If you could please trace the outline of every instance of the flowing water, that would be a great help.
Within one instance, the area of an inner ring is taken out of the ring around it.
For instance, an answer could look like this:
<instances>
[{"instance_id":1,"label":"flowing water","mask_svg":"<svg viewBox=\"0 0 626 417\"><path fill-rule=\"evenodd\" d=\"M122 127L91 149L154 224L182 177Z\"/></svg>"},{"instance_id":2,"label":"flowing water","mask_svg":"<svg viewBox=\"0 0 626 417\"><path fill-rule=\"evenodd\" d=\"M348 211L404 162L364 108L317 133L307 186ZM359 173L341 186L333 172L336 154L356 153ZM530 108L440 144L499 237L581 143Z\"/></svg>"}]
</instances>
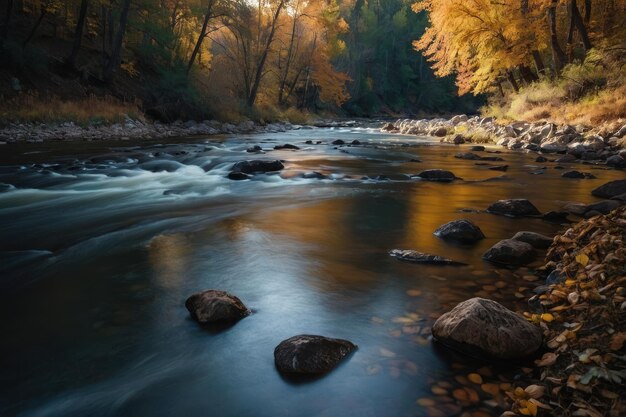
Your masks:
<instances>
[{"instance_id":1,"label":"flowing water","mask_svg":"<svg viewBox=\"0 0 626 417\"><path fill-rule=\"evenodd\" d=\"M442 400L446 407L428 408L429 401L416 404L416 399L431 396L431 387L440 381L467 383L460 375L482 367L439 348L428 340L433 319L459 302L476 295L497 299L513 309L522 309L518 289L535 285L527 280L530 270L503 270L481 261L481 254L494 243L524 229L553 235L564 226L535 219L511 219L482 212L491 202L503 198L529 198L541 211L558 210L565 201L592 202L591 189L623 173L590 168L598 180L565 180L552 165L540 175L532 154L505 151L500 155L510 167L506 174L452 156L466 147L440 145L418 137L384 135L364 129L316 129L284 133L132 144L96 142L6 146L0 156L0 362L0 416L15 416L393 416L454 415L464 409L488 412L490 404ZM310 379L283 378L273 366L273 349L281 340L302 333L348 338L360 348L328 376ZM193 292L210 288L226 290L240 297L255 313L231 327L206 330L191 320L183 302ZM450 245L431 235L440 224L463 217L476 221L488 238L472 246ZM283 159L287 168L279 174L259 175L248 181L232 181L225 178L233 162L257 157ZM387 254L393 248L412 249L448 256L469 265L460 267L424 266L399 262ZM430 168L450 169L462 179L449 184L413 180L406 176ZM336 139L361 141L361 145L336 147L329 143ZM256 143L269 152L255 157L245 150ZM270 150L282 142L298 145L302 150ZM507 371L505 367L481 369L485 377ZM326 178L303 178L303 173L321 172Z\"/></svg>"}]
</instances>

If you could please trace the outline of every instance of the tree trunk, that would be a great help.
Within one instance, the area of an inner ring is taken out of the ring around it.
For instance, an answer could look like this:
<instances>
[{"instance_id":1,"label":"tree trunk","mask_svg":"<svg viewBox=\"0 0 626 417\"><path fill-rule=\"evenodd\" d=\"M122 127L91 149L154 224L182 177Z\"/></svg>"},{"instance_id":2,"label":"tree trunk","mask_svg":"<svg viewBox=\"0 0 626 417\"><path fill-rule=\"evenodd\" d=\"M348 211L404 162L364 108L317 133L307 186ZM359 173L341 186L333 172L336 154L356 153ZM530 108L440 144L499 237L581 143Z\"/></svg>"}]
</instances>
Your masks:
<instances>
[{"instance_id":1,"label":"tree trunk","mask_svg":"<svg viewBox=\"0 0 626 417\"><path fill-rule=\"evenodd\" d=\"M560 45L558 40L556 20L556 14L557 0L552 0L551 4L547 10L547 15L550 34L550 43L554 65L555 75L559 75L563 68L565 61L565 55Z\"/></svg>"},{"instance_id":2,"label":"tree trunk","mask_svg":"<svg viewBox=\"0 0 626 417\"><path fill-rule=\"evenodd\" d=\"M13 0L8 0L7 3L5 12L6 12L5 16L2 22L2 25L0 31L0 49L2 49L4 45L4 41L8 38L8 31L13 8L14 2Z\"/></svg>"},{"instance_id":3,"label":"tree trunk","mask_svg":"<svg viewBox=\"0 0 626 417\"><path fill-rule=\"evenodd\" d=\"M520 74L522 78L526 84L530 84L538 80L538 78L527 65L519 65L518 67Z\"/></svg>"},{"instance_id":4,"label":"tree trunk","mask_svg":"<svg viewBox=\"0 0 626 417\"><path fill-rule=\"evenodd\" d=\"M201 48L203 42L207 35L207 29L209 21L211 17L214 0L209 0L208 6L205 14L202 28L195 45L187 66L187 74L189 74L199 52Z\"/></svg>"},{"instance_id":5,"label":"tree trunk","mask_svg":"<svg viewBox=\"0 0 626 417\"><path fill-rule=\"evenodd\" d=\"M568 12L569 24L567 40L566 45L566 50L567 62L570 63L573 61L573 51L574 47L573 42L574 33L575 29L574 16L571 0L568 4Z\"/></svg>"},{"instance_id":6,"label":"tree trunk","mask_svg":"<svg viewBox=\"0 0 626 417\"><path fill-rule=\"evenodd\" d=\"M285 4L285 0L281 0L279 3L273 18L270 31L264 49L262 53L256 69L254 79L248 97L247 104L250 109L255 103L261 79L262 78L266 60L274 37L280 13Z\"/></svg>"},{"instance_id":7,"label":"tree trunk","mask_svg":"<svg viewBox=\"0 0 626 417\"><path fill-rule=\"evenodd\" d=\"M592 3L591 5L591 0L585 0L585 8L584 21L587 26L590 22L591 14L591 9Z\"/></svg>"},{"instance_id":8,"label":"tree trunk","mask_svg":"<svg viewBox=\"0 0 626 417\"><path fill-rule=\"evenodd\" d=\"M104 82L111 82L121 63L121 55L124 37L128 20L128 18L131 0L124 0L122 6L122 11L120 17L120 21L118 30L116 34L110 58L108 64L105 69L103 76Z\"/></svg>"},{"instance_id":9,"label":"tree trunk","mask_svg":"<svg viewBox=\"0 0 626 417\"><path fill-rule=\"evenodd\" d=\"M39 16L32 28L27 37L24 41L22 45L24 49L27 45L32 39L36 33L43 20L47 13L47 9L43 4L41 7L41 11Z\"/></svg>"},{"instance_id":10,"label":"tree trunk","mask_svg":"<svg viewBox=\"0 0 626 417\"><path fill-rule=\"evenodd\" d=\"M72 50L66 62L70 67L74 68L76 59L78 55L81 45L86 17L89 5L89 0L81 0L79 16L75 30L74 40Z\"/></svg>"},{"instance_id":11,"label":"tree trunk","mask_svg":"<svg viewBox=\"0 0 626 417\"><path fill-rule=\"evenodd\" d=\"M507 74L508 79L511 84L513 88L516 93L519 92L519 87L517 82L512 71L508 71Z\"/></svg>"},{"instance_id":12,"label":"tree trunk","mask_svg":"<svg viewBox=\"0 0 626 417\"><path fill-rule=\"evenodd\" d=\"M540 54L537 50L532 51L532 55L535 65L537 73L540 76L544 74L545 74L545 66L543 62L542 58Z\"/></svg>"},{"instance_id":13,"label":"tree trunk","mask_svg":"<svg viewBox=\"0 0 626 417\"><path fill-rule=\"evenodd\" d=\"M281 76L278 94L278 105L281 106L284 104L285 98L283 97L285 89L293 55L293 49L297 24L298 16L298 6L296 5L295 9L289 46L287 55L287 59L285 65L285 70Z\"/></svg>"},{"instance_id":14,"label":"tree trunk","mask_svg":"<svg viewBox=\"0 0 626 417\"><path fill-rule=\"evenodd\" d=\"M592 44L589 38L588 33L579 10L577 4L576 0L570 0L569 4L572 16L572 21L574 25L579 33L581 37L582 42L586 53L592 48Z\"/></svg>"}]
</instances>

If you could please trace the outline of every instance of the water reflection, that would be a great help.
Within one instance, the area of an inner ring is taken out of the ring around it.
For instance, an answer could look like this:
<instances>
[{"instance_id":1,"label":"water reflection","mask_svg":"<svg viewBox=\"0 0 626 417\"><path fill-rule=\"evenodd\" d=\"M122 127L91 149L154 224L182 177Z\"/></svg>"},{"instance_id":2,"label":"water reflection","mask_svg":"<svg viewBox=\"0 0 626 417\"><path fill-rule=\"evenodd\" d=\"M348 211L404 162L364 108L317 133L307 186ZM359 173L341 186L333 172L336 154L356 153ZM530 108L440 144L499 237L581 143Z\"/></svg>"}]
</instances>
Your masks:
<instances>
[{"instance_id":1,"label":"water reflection","mask_svg":"<svg viewBox=\"0 0 626 417\"><path fill-rule=\"evenodd\" d=\"M493 367L441 350L429 341L431 323L443 312L471 296L491 297L514 309L523 309L522 289L534 286L532 269L507 270L482 262L481 255L490 245L521 230L555 233L560 226L533 219L511 219L480 212L498 198L526 197L543 211L558 209L564 201L592 202L591 189L622 174L615 171L597 171L598 180L575 181L560 178L560 171L549 169L541 176L532 175L534 156L509 152L500 155L510 167L505 175L453 157L459 147L431 146L414 138L390 137L363 131L343 132L321 130L157 146L151 143L125 150L89 148L90 154L60 159L57 165L43 168L29 165L23 155L3 156L14 165L0 169L0 182L13 184L18 190L0 193L1 257L12 261L2 264L0 311L6 319L0 325L4 338L0 348L0 414L10 416L168 416L172 415L267 416L443 416L468 412L494 414L503 393L502 380L521 372L519 367ZM360 347L342 366L323 378L301 383L283 379L274 368L272 351L281 340L305 332L349 339ZM236 293L254 312L230 328L208 331L191 320L183 304L186 296L209 287ZM258 143L271 148L276 142L302 145L302 151L269 154L287 160L285 173L236 183L223 178L232 162L249 157L244 148ZM474 245L450 245L431 234L439 225L464 216L478 224L488 238ZM392 248L411 249L443 255L468 264L462 267L439 267L398 262L387 254ZM466 180L447 184L412 181L373 181L360 178L384 175L394 178L432 168L448 169ZM327 145L303 146L306 139L328 142L340 135L347 142L358 138L364 146L339 149ZM174 171L156 172L143 169L154 158L173 160ZM328 180L302 179L299 174L313 170L336 175ZM36 250L46 254L44 263L24 262ZM109 165L97 154L123 155ZM41 158L52 158L67 151L48 149ZM470 382L468 374L480 374L484 384Z\"/></svg>"}]
</instances>

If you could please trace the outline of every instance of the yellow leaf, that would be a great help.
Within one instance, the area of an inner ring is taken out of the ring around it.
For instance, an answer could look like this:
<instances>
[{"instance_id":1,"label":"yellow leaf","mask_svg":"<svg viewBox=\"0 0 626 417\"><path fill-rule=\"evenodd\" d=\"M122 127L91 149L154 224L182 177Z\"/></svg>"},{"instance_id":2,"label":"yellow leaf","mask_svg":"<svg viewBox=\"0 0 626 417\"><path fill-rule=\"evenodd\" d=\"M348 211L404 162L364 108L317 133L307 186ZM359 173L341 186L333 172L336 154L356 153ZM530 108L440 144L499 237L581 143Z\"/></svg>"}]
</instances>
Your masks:
<instances>
[{"instance_id":1,"label":"yellow leaf","mask_svg":"<svg viewBox=\"0 0 626 417\"><path fill-rule=\"evenodd\" d=\"M582 253L578 255L575 258L577 262L584 266L586 266L587 265L589 261L589 257L586 254Z\"/></svg>"},{"instance_id":2,"label":"yellow leaf","mask_svg":"<svg viewBox=\"0 0 626 417\"><path fill-rule=\"evenodd\" d=\"M554 316L552 314L548 313L545 313L541 315L541 320L545 321L546 322L551 322L554 320Z\"/></svg>"},{"instance_id":3,"label":"yellow leaf","mask_svg":"<svg viewBox=\"0 0 626 417\"><path fill-rule=\"evenodd\" d=\"M525 405L530 413L533 417L536 417L538 412L537 405L534 403L530 401Z\"/></svg>"}]
</instances>

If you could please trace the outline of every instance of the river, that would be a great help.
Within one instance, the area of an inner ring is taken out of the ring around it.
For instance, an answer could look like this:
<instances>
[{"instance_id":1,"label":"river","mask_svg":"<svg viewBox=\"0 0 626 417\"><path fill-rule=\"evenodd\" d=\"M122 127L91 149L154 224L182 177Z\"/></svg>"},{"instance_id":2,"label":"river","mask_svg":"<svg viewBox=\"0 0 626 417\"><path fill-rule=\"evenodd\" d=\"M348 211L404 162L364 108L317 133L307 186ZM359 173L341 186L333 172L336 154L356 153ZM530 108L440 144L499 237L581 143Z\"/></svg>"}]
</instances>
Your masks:
<instances>
[{"instance_id":1,"label":"river","mask_svg":"<svg viewBox=\"0 0 626 417\"><path fill-rule=\"evenodd\" d=\"M598 179L563 179L552 163L541 175L534 154L501 150L508 172L491 171L475 162L453 158L464 146L441 145L425 137L390 135L359 128L302 130L283 133L171 140L167 143L100 142L5 145L0 156L0 322L0 416L272 416L416 416L437 414L416 399L430 397L433 384L468 384L461 376L479 369L484 376L514 375L518 368L502 365L488 368L439 348L428 339L434 318L473 295L491 298L520 311L525 303L515 295L520 287L532 287L531 267L511 271L481 261L481 255L496 242L524 229L552 235L565 226L536 219L512 219L483 212L492 201L504 198L528 198L542 211L558 210L567 201L593 202L590 190L623 173L587 167ZM282 340L301 333L347 338L360 348L332 372L322 378L298 379L282 377L273 366L273 348ZM210 288L226 290L240 297L254 313L231 327L207 331L192 321L183 303L191 293ZM431 234L439 225L458 218L469 218L481 227L487 238L475 245L450 245ZM251 181L234 181L224 178L235 161L260 157L285 160L285 170L275 175L258 175ZM393 248L412 249L443 255L468 264L460 267L425 266L399 262L387 254ZM405 175L432 168L449 169L462 179L449 184L413 180ZM484 403L482 398L467 405L448 400L438 415L456 415L465 410L487 416L494 404ZM250 155L245 149L258 144L269 151L264 155ZM301 150L271 150L276 144L296 144ZM354 146L333 146L335 139L362 142ZM301 177L315 170L327 176L322 179Z\"/></svg>"}]
</instances>

